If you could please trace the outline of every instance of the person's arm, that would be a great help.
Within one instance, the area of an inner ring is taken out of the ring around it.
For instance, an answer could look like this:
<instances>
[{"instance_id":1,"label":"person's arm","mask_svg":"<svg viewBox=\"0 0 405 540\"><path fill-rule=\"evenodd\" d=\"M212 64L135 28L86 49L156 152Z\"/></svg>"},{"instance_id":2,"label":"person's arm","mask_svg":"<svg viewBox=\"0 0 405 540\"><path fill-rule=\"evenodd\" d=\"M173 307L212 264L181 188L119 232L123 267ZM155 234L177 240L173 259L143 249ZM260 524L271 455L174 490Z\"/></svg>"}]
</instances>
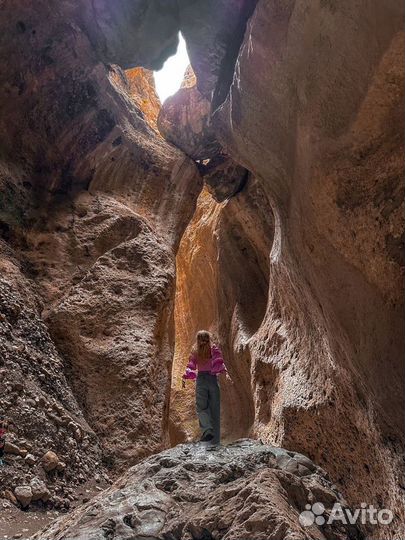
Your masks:
<instances>
[{"instance_id":1,"label":"person's arm","mask_svg":"<svg viewBox=\"0 0 405 540\"><path fill-rule=\"evenodd\" d=\"M194 354L190 354L189 361L186 367L186 369L182 377L183 384L183 388L184 386L185 380L195 380L197 376L197 368L196 359Z\"/></svg>"},{"instance_id":2,"label":"person's arm","mask_svg":"<svg viewBox=\"0 0 405 540\"><path fill-rule=\"evenodd\" d=\"M224 362L223 357L221 350L217 346L213 346L212 353L212 362L211 373L216 375L220 374L224 374L228 375L228 372Z\"/></svg>"}]
</instances>

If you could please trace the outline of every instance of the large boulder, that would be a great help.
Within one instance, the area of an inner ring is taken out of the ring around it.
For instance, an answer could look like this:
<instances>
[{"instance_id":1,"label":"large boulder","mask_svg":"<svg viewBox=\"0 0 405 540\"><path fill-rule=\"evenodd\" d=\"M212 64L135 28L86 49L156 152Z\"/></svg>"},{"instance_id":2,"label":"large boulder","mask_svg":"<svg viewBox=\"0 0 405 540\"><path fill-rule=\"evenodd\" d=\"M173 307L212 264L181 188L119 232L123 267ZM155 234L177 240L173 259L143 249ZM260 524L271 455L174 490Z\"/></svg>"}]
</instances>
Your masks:
<instances>
[{"instance_id":1,"label":"large boulder","mask_svg":"<svg viewBox=\"0 0 405 540\"><path fill-rule=\"evenodd\" d=\"M343 524L339 521L328 523L334 504L346 510L347 506L334 486L325 477L325 473L304 456L249 440L242 440L214 452L208 452L203 445L182 445L149 458L131 469L110 488L81 508L35 535L32 540L53 540L113 537L117 540L146 537L151 539L176 538L206 538L256 540L334 540L361 539L362 535L356 525ZM307 511L312 506L317 514ZM321 518L315 523L315 517Z\"/></svg>"},{"instance_id":2,"label":"large boulder","mask_svg":"<svg viewBox=\"0 0 405 540\"><path fill-rule=\"evenodd\" d=\"M22 486L17 486L14 490L14 495L17 500L21 505L24 508L28 507L33 497L33 493L30 485L20 485Z\"/></svg>"},{"instance_id":3,"label":"large boulder","mask_svg":"<svg viewBox=\"0 0 405 540\"><path fill-rule=\"evenodd\" d=\"M199 91L197 87L195 77L190 67L185 76L185 81L179 91L165 100L158 117L158 129L164 138L182 150L189 156L195 160L205 160L213 157L219 152L221 147L216 138L211 122L211 103Z\"/></svg>"}]
</instances>

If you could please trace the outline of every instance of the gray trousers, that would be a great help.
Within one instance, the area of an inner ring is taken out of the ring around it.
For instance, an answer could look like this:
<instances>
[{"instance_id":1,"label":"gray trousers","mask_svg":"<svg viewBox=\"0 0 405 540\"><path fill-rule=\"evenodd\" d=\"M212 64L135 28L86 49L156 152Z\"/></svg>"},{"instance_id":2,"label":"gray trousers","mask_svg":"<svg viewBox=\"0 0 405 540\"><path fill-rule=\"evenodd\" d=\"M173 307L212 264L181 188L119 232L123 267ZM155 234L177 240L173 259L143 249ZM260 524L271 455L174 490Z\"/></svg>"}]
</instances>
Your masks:
<instances>
[{"instance_id":1,"label":"gray trousers","mask_svg":"<svg viewBox=\"0 0 405 540\"><path fill-rule=\"evenodd\" d=\"M220 390L217 378L217 376L202 372L198 374L196 385L196 406L199 423L203 437L207 432L211 432L213 436L212 444L220 444Z\"/></svg>"}]
</instances>

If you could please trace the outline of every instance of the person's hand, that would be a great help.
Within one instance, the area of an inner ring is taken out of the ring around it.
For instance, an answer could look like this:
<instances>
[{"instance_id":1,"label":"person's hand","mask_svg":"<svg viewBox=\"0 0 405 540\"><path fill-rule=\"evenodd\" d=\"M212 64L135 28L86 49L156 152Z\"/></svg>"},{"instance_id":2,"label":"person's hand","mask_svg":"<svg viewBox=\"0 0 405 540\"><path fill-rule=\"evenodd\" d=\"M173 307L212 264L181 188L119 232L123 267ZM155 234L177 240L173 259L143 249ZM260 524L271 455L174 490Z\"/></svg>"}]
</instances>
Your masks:
<instances>
[{"instance_id":1,"label":"person's hand","mask_svg":"<svg viewBox=\"0 0 405 540\"><path fill-rule=\"evenodd\" d=\"M186 387L186 383L184 379L182 379L182 388L184 389Z\"/></svg>"},{"instance_id":2,"label":"person's hand","mask_svg":"<svg viewBox=\"0 0 405 540\"><path fill-rule=\"evenodd\" d=\"M231 377L227 371L225 377L228 382L232 384L233 384L233 381Z\"/></svg>"}]
</instances>

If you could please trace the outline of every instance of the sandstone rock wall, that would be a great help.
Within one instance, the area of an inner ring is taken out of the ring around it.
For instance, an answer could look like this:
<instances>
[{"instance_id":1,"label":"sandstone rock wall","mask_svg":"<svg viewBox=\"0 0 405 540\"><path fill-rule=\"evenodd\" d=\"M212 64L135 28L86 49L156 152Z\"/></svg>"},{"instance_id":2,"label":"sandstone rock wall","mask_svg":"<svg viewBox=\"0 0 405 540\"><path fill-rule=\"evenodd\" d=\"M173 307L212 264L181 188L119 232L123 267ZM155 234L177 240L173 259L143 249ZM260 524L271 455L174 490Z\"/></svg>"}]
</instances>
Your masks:
<instances>
[{"instance_id":1,"label":"sandstone rock wall","mask_svg":"<svg viewBox=\"0 0 405 540\"><path fill-rule=\"evenodd\" d=\"M263 289L256 316L258 322L247 335L244 357L248 358L254 408L253 432L264 439L304 451L328 469L357 507L362 501L393 509L396 515L392 528L386 527L375 533L378 538L402 533L401 466L404 422L403 259L403 34L400 24L402 9L392 1L383 6L354 2L313 4L302 0L285 4L261 0L249 22L226 96L220 73L212 105L215 132L225 151L255 176L261 191L255 202L262 211L269 244L274 226L274 242L256 250L264 261L269 256L268 291ZM239 372L244 372L243 362L227 344L244 324L233 303L241 294L251 294L251 279L235 279L247 261L242 247L232 240L232 231L252 210L240 194L223 207L194 222L185 237L194 241L193 253L179 258L180 294L179 326L184 333L184 320L193 312L191 334L207 322L207 301L210 311L209 326L225 330L221 335L230 364ZM216 264L202 276L197 270L201 253L208 253L215 246ZM184 405L176 390L173 415L175 424ZM242 201L236 215L227 216L234 200ZM225 406L226 413L235 414L237 399ZM239 399L239 417L244 416L246 400ZM182 350L174 362L184 365L186 355ZM178 116L184 107L191 116L189 104L178 102ZM216 236L205 249L207 230ZM204 87L204 72L199 73L198 87ZM193 63L193 47L199 49L199 42L189 44ZM241 426L231 422L228 434ZM249 183L242 191L249 193Z\"/></svg>"},{"instance_id":2,"label":"sandstone rock wall","mask_svg":"<svg viewBox=\"0 0 405 540\"><path fill-rule=\"evenodd\" d=\"M174 441L198 436L197 423L189 411L194 409L194 383L188 383L187 390L181 390L180 381L198 330L205 328L210 330L221 345L233 384L221 381L223 400L223 440L230 440L251 433L254 417L254 411L250 372L251 360L247 344L260 325L266 309L269 265L268 260L273 234L271 215L266 216L258 202L264 195L255 179L251 179L242 193L224 203L217 203L206 189L200 194L195 215L183 237L177 258L177 280L175 318L176 326L176 344L173 368L171 403L170 407Z\"/></svg>"},{"instance_id":3,"label":"sandstone rock wall","mask_svg":"<svg viewBox=\"0 0 405 540\"><path fill-rule=\"evenodd\" d=\"M138 93L134 100L134 81L118 67L101 63L87 35L80 28L81 11L71 2L37 2L35 8L26 2L3 2L0 11L1 51L0 145L1 149L0 218L2 241L13 248L12 260L2 254L2 265L15 267L12 284L7 285L11 304L16 303L22 311L10 321L7 305L2 306L2 346L12 349L14 337L9 328L32 312L31 303L36 302L35 319L50 357L37 367L46 351L31 355L19 349L13 352L14 361L5 360L6 373L0 410L16 424L16 436L22 438L38 459L43 449L61 452L61 459L70 453L64 478L76 480L80 463L82 480L92 473L97 459L110 467L123 467L167 445L168 403L173 345L173 307L175 276L175 254L183 231L193 213L201 182L196 166L183 153L164 141L153 129L158 103L145 110L141 100L154 94L149 74L139 74ZM54 398L60 404L62 420L71 417L90 436L92 448L70 448L70 434L40 410L52 406ZM21 377L28 373L27 389L18 389L7 380ZM15 487L17 472L4 481L3 487ZM32 472L26 463L20 474L28 480ZM44 436L36 437L41 423Z\"/></svg>"},{"instance_id":4,"label":"sandstone rock wall","mask_svg":"<svg viewBox=\"0 0 405 540\"><path fill-rule=\"evenodd\" d=\"M27 374L28 390L22 397L28 419L33 418L36 398L55 396L62 418L71 414L85 432L98 436L107 462L122 467L167 444L175 277L175 254L202 186L195 164L157 134L121 68L157 68L175 48L179 29L185 36L200 92L212 104L209 121L224 152L249 172L235 189L225 189L215 171L211 189L220 205L204 194L180 249L175 380L183 366L195 330L203 325L216 330L236 385L224 388L224 432L229 438L247 433L306 454L329 472L351 504L369 503L395 511L394 523L371 532L378 539L404 536L401 467L403 440L403 185L403 57L402 7L393 0L383 3L353 1L225 2L92 1L27 2L6 0L1 4L0 229L5 248L2 263L6 275L2 343L12 347L24 320L14 309L25 304L43 339L38 359L47 351L53 358L44 382L24 351L14 350L8 361L17 374ZM193 435L193 426L183 422L186 407L173 395L172 440ZM22 387L6 383L6 414L20 419L11 404ZM84 461L90 471L100 450L95 439ZM56 445L57 430L51 427L47 444ZM205 273L199 273L204 258L211 262ZM194 313L191 325L184 323L189 312ZM25 438L32 439L27 425L22 429ZM193 240L193 252L185 248Z\"/></svg>"},{"instance_id":5,"label":"sandstone rock wall","mask_svg":"<svg viewBox=\"0 0 405 540\"><path fill-rule=\"evenodd\" d=\"M256 415L254 429L257 436L306 452L336 477L350 501L357 505L364 501L393 509L396 515L392 528L400 537L404 518L399 485L404 423L403 377L404 373L403 304L402 286L403 200L403 35L400 24L402 9L394 1L383 4L353 2L313 4L304 0L285 4L261 0L250 22L227 97L216 116L218 133L228 152L256 175L271 204L275 217L275 237L270 255L269 296L265 319L249 344ZM388 538L394 533L382 526L375 537ZM265 411L264 422L257 411Z\"/></svg>"}]
</instances>

